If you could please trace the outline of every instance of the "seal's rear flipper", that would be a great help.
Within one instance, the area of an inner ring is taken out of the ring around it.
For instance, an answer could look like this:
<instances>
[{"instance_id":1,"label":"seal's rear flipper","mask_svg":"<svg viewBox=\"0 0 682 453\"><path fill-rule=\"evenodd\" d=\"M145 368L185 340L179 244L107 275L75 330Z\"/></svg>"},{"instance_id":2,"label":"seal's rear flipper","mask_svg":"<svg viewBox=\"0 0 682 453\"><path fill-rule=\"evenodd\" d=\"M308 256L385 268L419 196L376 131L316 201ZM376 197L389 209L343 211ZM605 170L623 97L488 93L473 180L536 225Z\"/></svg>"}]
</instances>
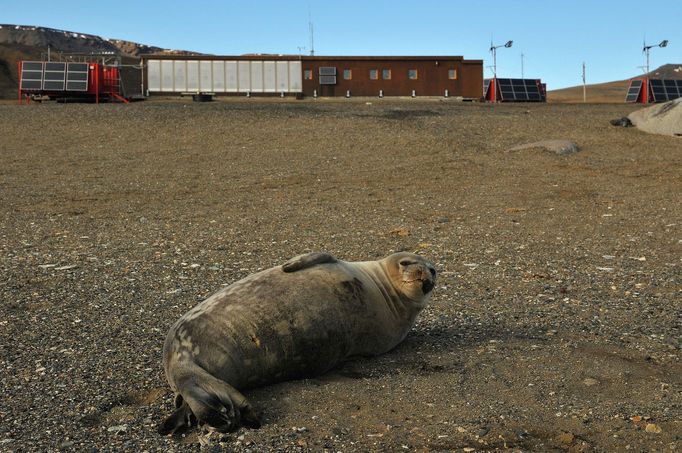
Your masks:
<instances>
[{"instance_id":1,"label":"seal's rear flipper","mask_svg":"<svg viewBox=\"0 0 682 453\"><path fill-rule=\"evenodd\" d=\"M325 252L313 252L307 254L298 256L291 259L282 265L282 270L287 273L289 273L308 268L318 264L329 263L333 263L338 262L336 258L330 254Z\"/></svg>"},{"instance_id":2,"label":"seal's rear flipper","mask_svg":"<svg viewBox=\"0 0 682 453\"><path fill-rule=\"evenodd\" d=\"M186 377L177 381L177 390L181 397L177 399L182 402L175 412L159 426L158 433L165 434L180 432L192 426L193 419L206 423L221 432L231 432L242 426L258 429L261 425L259 416L245 397L237 390L225 382L214 377L198 366L192 364L186 366Z\"/></svg>"},{"instance_id":3,"label":"seal's rear flipper","mask_svg":"<svg viewBox=\"0 0 682 453\"><path fill-rule=\"evenodd\" d=\"M162 422L157 429L158 433L162 435L175 434L179 434L196 425L197 423L196 418L189 407L184 401L174 412L172 415Z\"/></svg>"}]
</instances>

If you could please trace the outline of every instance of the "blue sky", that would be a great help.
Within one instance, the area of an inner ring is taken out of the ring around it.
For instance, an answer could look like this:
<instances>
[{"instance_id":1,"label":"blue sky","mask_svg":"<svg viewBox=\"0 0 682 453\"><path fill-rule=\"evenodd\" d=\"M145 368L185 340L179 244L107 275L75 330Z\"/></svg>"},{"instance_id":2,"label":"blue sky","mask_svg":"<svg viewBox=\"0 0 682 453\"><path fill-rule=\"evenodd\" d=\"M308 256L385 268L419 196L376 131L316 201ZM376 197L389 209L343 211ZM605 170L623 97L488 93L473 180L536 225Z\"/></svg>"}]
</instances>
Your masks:
<instances>
[{"instance_id":1,"label":"blue sky","mask_svg":"<svg viewBox=\"0 0 682 453\"><path fill-rule=\"evenodd\" d=\"M11 0L0 0L0 23L43 26L128 40L168 48L223 55L237 55L245 53L278 53L293 54L310 51L309 12L314 26L314 46L316 55L461 55L469 59L484 59L486 77L491 74L492 59L489 50L491 39L498 45L513 39L513 47L499 49L497 53L497 72L500 77L520 77L523 58L524 77L542 78L552 89L581 84L581 63L586 62L588 84L623 79L638 74L645 62L641 47L645 37L648 44L656 44L665 38L670 41L668 48L651 50L651 69L666 63L682 64L682 0L659 0L652 2L624 0L524 1L449 1L349 0L233 1L117 0L112 2L97 0L34 0L28 3Z\"/></svg>"}]
</instances>

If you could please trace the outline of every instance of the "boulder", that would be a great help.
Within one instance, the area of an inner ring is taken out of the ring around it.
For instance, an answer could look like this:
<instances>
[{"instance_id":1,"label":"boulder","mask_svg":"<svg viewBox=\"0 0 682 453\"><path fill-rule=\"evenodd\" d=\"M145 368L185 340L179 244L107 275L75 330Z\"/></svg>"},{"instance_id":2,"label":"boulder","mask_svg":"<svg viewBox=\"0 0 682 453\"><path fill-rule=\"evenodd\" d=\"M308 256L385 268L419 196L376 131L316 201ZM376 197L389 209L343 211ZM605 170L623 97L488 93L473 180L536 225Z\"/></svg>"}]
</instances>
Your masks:
<instances>
[{"instance_id":1,"label":"boulder","mask_svg":"<svg viewBox=\"0 0 682 453\"><path fill-rule=\"evenodd\" d=\"M628 117L637 128L650 133L674 136L682 136L682 97L671 101L644 108L631 113Z\"/></svg>"}]
</instances>

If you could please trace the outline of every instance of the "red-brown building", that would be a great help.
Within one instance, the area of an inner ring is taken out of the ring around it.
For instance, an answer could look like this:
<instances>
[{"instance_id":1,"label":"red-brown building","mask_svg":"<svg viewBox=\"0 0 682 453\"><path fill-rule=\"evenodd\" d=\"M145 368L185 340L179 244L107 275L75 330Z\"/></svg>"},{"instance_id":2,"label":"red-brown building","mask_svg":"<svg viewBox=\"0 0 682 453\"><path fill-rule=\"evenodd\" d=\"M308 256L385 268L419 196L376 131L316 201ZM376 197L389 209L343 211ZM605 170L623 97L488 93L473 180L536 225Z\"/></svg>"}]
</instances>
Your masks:
<instances>
[{"instance_id":1,"label":"red-brown building","mask_svg":"<svg viewBox=\"0 0 682 453\"><path fill-rule=\"evenodd\" d=\"M471 99L479 99L482 93L483 71L483 60L466 60L458 56L412 56L376 57L372 56L358 57L341 57L308 56L302 57L303 81L303 94L308 97L316 94L320 96L407 96L458 96ZM324 77L325 72L336 75L334 79Z\"/></svg>"},{"instance_id":2,"label":"red-brown building","mask_svg":"<svg viewBox=\"0 0 682 453\"><path fill-rule=\"evenodd\" d=\"M148 55L143 57L145 72L145 90L150 94L184 94L207 93L218 95L295 95L328 97L359 96L449 96L471 99L481 99L483 90L483 60L466 60L459 56L305 56L275 55L209 56Z\"/></svg>"}]
</instances>

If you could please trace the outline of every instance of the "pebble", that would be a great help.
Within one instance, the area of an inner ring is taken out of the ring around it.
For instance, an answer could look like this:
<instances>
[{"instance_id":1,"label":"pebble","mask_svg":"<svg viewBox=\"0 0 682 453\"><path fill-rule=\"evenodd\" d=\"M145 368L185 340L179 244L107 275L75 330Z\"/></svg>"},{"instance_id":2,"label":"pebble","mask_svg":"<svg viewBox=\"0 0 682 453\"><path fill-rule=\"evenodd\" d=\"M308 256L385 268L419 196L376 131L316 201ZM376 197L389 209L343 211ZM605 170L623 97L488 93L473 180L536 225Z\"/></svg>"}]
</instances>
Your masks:
<instances>
[{"instance_id":1,"label":"pebble","mask_svg":"<svg viewBox=\"0 0 682 453\"><path fill-rule=\"evenodd\" d=\"M116 425L109 427L107 430L108 432L112 432L117 434L122 433L127 431L128 427L127 425Z\"/></svg>"},{"instance_id":2,"label":"pebble","mask_svg":"<svg viewBox=\"0 0 682 453\"><path fill-rule=\"evenodd\" d=\"M650 423L646 425L645 430L645 431L649 433L653 433L658 434L662 432L662 431L661 427L655 424L651 423Z\"/></svg>"},{"instance_id":3,"label":"pebble","mask_svg":"<svg viewBox=\"0 0 682 453\"><path fill-rule=\"evenodd\" d=\"M593 378L587 378L583 380L583 384L588 387L593 386L599 384L599 381Z\"/></svg>"}]
</instances>

